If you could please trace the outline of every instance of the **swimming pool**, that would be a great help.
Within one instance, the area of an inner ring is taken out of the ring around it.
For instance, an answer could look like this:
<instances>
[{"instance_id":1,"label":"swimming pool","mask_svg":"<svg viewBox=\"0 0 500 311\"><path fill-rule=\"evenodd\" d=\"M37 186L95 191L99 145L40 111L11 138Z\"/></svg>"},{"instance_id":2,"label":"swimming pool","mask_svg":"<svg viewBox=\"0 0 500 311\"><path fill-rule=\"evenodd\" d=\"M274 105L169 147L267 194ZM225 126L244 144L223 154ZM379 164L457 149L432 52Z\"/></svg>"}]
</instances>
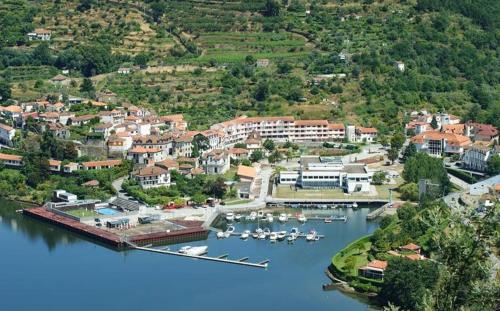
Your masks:
<instances>
[{"instance_id":1,"label":"swimming pool","mask_svg":"<svg viewBox=\"0 0 500 311\"><path fill-rule=\"evenodd\" d=\"M97 209L97 212L102 215L105 215L110 216L115 215L119 213L117 210L110 208L100 208L102 209Z\"/></svg>"}]
</instances>

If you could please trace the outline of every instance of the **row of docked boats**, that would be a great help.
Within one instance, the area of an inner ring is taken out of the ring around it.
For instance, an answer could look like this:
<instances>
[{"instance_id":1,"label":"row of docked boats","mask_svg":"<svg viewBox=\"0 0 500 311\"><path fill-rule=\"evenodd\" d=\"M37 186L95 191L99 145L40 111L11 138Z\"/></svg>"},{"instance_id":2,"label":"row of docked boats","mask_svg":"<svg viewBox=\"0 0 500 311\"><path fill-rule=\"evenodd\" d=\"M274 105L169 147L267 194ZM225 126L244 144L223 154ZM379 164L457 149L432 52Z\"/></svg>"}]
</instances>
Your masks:
<instances>
[{"instance_id":1,"label":"row of docked boats","mask_svg":"<svg viewBox=\"0 0 500 311\"><path fill-rule=\"evenodd\" d=\"M247 240L251 235L254 239L263 240L268 240L273 243L286 240L290 243L292 243L301 236L304 237L304 234L301 233L298 228L292 228L290 232L284 231L272 231L268 228L258 228L253 232L249 231L251 230L246 230L240 235L240 239ZM226 231L217 232L217 238L220 239L227 238L234 234L234 230L235 230L233 226L229 226ZM305 235L306 241L316 241L320 238L318 234L315 230L311 230Z\"/></svg>"},{"instance_id":2,"label":"row of docked boats","mask_svg":"<svg viewBox=\"0 0 500 311\"><path fill-rule=\"evenodd\" d=\"M257 220L261 221L274 222L274 215L271 213L265 213L262 211L258 212L252 212L248 215L243 218L242 214L237 214L230 212L225 214L225 218L230 224L234 221L238 222L243 219L247 221L253 221ZM278 221L282 223L287 223L292 216L291 214L281 213L278 217ZM296 217L299 222L303 223L307 222L307 217L303 214L297 214Z\"/></svg>"},{"instance_id":3,"label":"row of docked boats","mask_svg":"<svg viewBox=\"0 0 500 311\"><path fill-rule=\"evenodd\" d=\"M340 221L347 222L347 216L343 215L345 216L331 216L324 218L324 223L332 223L334 221Z\"/></svg>"}]
</instances>

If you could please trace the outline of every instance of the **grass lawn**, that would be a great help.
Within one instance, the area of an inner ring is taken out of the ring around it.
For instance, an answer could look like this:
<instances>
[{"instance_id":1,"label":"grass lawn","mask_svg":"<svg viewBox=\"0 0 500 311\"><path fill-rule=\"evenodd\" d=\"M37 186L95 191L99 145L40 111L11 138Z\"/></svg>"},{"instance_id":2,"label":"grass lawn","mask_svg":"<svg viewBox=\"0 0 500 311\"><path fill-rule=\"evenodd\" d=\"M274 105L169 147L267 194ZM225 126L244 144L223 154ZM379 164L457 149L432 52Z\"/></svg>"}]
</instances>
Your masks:
<instances>
[{"instance_id":1,"label":"grass lawn","mask_svg":"<svg viewBox=\"0 0 500 311\"><path fill-rule=\"evenodd\" d=\"M96 212L95 211L83 208L80 209L77 209L66 211L66 213L73 216L82 218L83 217L95 217L100 215Z\"/></svg>"},{"instance_id":2,"label":"grass lawn","mask_svg":"<svg viewBox=\"0 0 500 311\"><path fill-rule=\"evenodd\" d=\"M369 236L357 240L352 243L345 248L340 252L335 255L332 260L333 265L339 270L351 276L357 276L358 268L368 263L368 251L370 250L371 244L369 240Z\"/></svg>"}]
</instances>

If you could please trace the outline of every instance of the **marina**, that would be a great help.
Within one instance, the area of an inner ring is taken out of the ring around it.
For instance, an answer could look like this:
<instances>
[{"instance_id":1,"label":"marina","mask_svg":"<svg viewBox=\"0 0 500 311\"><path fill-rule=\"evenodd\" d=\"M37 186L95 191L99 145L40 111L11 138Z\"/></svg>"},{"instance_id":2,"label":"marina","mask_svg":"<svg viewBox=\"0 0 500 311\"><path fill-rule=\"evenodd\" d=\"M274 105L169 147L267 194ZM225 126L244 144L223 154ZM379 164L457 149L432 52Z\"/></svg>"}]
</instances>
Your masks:
<instances>
[{"instance_id":1,"label":"marina","mask_svg":"<svg viewBox=\"0 0 500 311\"><path fill-rule=\"evenodd\" d=\"M58 225L51 225L14 212L21 207L14 205L8 212L8 206L3 203L4 208L0 213L0 237L6 256L0 256L0 264L4 267L23 267L19 269L5 269L0 282L0 290L8 295L9 299L3 301L2 307L8 310L24 309L52 310L57 306L74 310L101 309L105 308L122 310L155 309L163 307L162 298L168 298L168 307L183 310L200 308L200 300L206 309L233 310L236 304L240 311L254 310L258 306L253 303L241 303L241 291L252 297L259 297L259 304L272 305L274 309L287 310L303 309L312 310L332 310L332 303L339 310L361 311L369 308L363 299L346 295L336 290L323 292L322 285L330 281L322 272L333 253L341 249L351 241L373 232L378 226L376 222L366 222L366 215L370 210L362 207L357 210L347 208L341 211L349 218L347 222L336 222L327 225L322 221L309 221L303 225L292 219L285 223L280 223L275 217L273 223L267 225L271 231L290 231L295 227L304 232L314 229L325 237L317 242L306 242L305 238L298 238L291 247L286 241L273 243L254 239L250 235L245 242L236 236L218 240L214 231L209 232L206 238L198 241L188 241L169 246L169 251L176 252L185 246L208 246L208 256L258 264L265 259L270 260L267 268L255 268L237 264L219 264L213 261L176 255L168 255L157 252L125 248L120 251L103 243L96 244L94 239L67 230ZM233 224L236 232L255 231L258 222L239 221ZM278 288L287 293L287 299L277 299L271 288ZM50 279L39 273L40 269L51 270ZM163 249L148 242L140 247ZM89 288L93 289L92 300L84 294ZM224 293L225 304L221 304L220 293ZM24 256L13 256L21 249ZM140 291L140 299L137 299L138 289L148 289ZM29 278L32 282L18 282ZM111 295L120 299L110 299Z\"/></svg>"}]
</instances>

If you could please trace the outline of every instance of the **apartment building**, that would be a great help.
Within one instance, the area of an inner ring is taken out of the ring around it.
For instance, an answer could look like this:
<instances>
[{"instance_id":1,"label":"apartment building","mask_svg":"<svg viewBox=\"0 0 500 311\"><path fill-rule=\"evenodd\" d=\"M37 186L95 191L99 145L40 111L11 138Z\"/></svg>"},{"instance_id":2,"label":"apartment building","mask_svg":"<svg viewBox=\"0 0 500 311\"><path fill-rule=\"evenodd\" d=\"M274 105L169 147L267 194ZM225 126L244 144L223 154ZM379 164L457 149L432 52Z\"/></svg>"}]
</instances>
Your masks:
<instances>
[{"instance_id":1,"label":"apartment building","mask_svg":"<svg viewBox=\"0 0 500 311\"><path fill-rule=\"evenodd\" d=\"M471 147L466 150L462 158L462 161L465 168L482 172L485 172L487 169L488 160L494 155L498 153L500 150L499 146L492 147L479 142L478 143L474 143Z\"/></svg>"},{"instance_id":2,"label":"apartment building","mask_svg":"<svg viewBox=\"0 0 500 311\"><path fill-rule=\"evenodd\" d=\"M206 153L202 157L201 162L203 167L206 174L222 174L229 170L230 166L230 160L229 153L225 150L220 149L216 149Z\"/></svg>"},{"instance_id":3,"label":"apartment building","mask_svg":"<svg viewBox=\"0 0 500 311\"><path fill-rule=\"evenodd\" d=\"M433 131L429 131L415 136L411 138L411 142L415 144L417 151L428 153L430 155L438 156L445 155L454 155L452 154L462 155L466 149L472 144L471 140L465 136L456 134Z\"/></svg>"},{"instance_id":4,"label":"apartment building","mask_svg":"<svg viewBox=\"0 0 500 311\"><path fill-rule=\"evenodd\" d=\"M137 170L132 173L133 180L136 180L139 185L144 189L165 186L170 186L170 175L169 171L157 166L149 166Z\"/></svg>"},{"instance_id":5,"label":"apartment building","mask_svg":"<svg viewBox=\"0 0 500 311\"><path fill-rule=\"evenodd\" d=\"M346 136L343 124L331 124L326 120L295 120L292 116L272 117L249 117L243 116L235 119L212 125L211 129L222 132L225 138L225 145L230 146L246 140L253 131L257 132L262 139L271 139L277 141L323 141L337 139L342 139Z\"/></svg>"}]
</instances>

